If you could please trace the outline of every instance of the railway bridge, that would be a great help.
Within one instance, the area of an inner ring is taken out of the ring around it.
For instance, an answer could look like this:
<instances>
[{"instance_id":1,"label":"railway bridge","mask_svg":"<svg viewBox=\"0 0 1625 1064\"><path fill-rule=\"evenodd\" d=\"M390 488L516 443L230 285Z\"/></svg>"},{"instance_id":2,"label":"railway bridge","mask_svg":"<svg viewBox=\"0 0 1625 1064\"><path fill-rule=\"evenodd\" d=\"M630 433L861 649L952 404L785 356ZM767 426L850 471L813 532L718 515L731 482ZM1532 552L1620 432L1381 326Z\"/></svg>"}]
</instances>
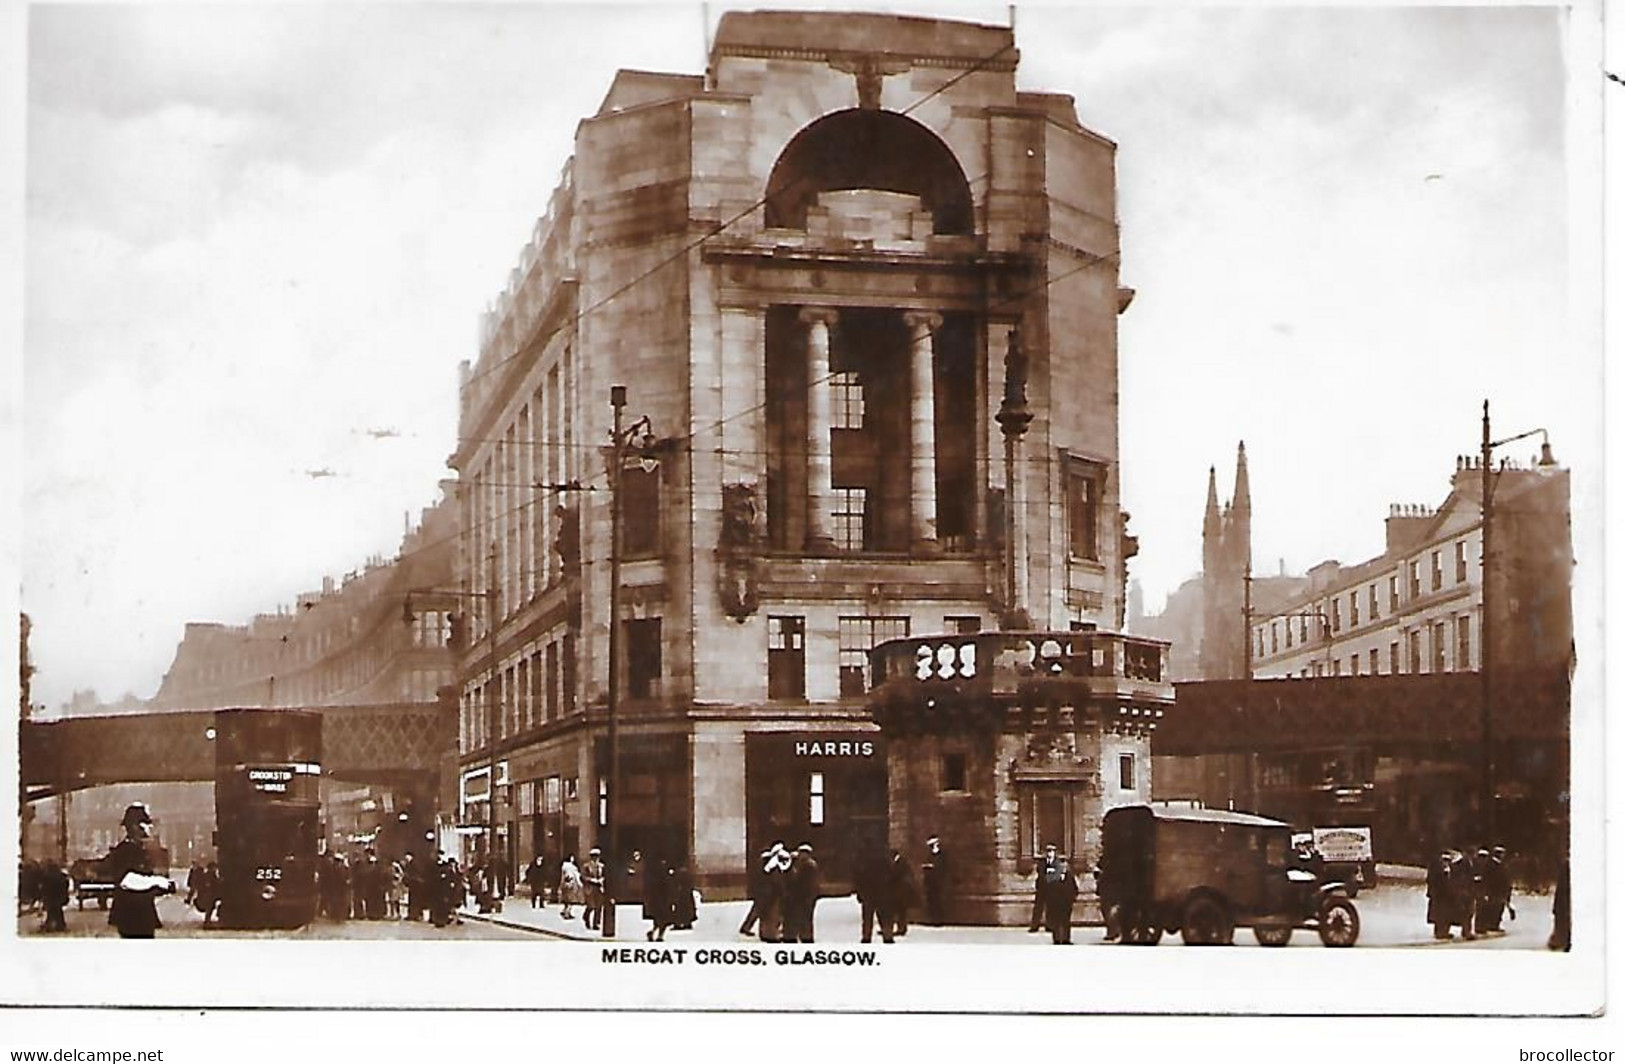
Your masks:
<instances>
[{"instance_id":1,"label":"railway bridge","mask_svg":"<svg viewBox=\"0 0 1625 1064\"><path fill-rule=\"evenodd\" d=\"M20 788L25 803L110 784L174 782L212 782L216 776L213 742L214 709L73 717L47 722L23 722L19 728ZM323 721L323 774L349 782L391 786L414 794L437 794L441 758L455 747L455 720L437 705L417 703L282 708L319 713Z\"/></svg>"}]
</instances>

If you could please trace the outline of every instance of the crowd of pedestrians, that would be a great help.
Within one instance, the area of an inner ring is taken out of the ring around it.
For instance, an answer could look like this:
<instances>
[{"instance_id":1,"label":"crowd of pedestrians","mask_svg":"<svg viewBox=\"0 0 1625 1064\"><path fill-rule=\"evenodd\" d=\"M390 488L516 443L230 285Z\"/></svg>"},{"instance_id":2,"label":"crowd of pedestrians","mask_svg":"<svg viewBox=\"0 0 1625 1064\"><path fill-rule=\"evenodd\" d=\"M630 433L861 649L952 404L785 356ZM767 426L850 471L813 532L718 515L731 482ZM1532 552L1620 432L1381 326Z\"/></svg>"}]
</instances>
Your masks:
<instances>
[{"instance_id":1,"label":"crowd of pedestrians","mask_svg":"<svg viewBox=\"0 0 1625 1064\"><path fill-rule=\"evenodd\" d=\"M810 844L802 843L793 854L782 842L775 842L770 848L762 852L750 871L747 886L752 906L740 928L740 934L749 935L754 927L760 940L765 942L810 943L815 941L816 908L822 885L822 872Z\"/></svg>"},{"instance_id":2,"label":"crowd of pedestrians","mask_svg":"<svg viewBox=\"0 0 1625 1064\"><path fill-rule=\"evenodd\" d=\"M1458 927L1464 940L1504 933L1502 923L1504 916L1516 920L1517 914L1511 903L1511 882L1506 863L1506 850L1500 846L1481 848L1472 854L1452 849L1442 850L1427 869L1427 922L1433 927L1433 937L1438 940L1451 940Z\"/></svg>"},{"instance_id":3,"label":"crowd of pedestrians","mask_svg":"<svg viewBox=\"0 0 1625 1064\"><path fill-rule=\"evenodd\" d=\"M458 912L472 903L483 911L495 912L501 880L479 861L467 870L455 859L438 850L432 860L421 861L409 853L396 860L382 860L370 846L353 861L336 852L327 854L317 866L318 913L327 920L396 920L426 922L442 927L463 922Z\"/></svg>"}]
</instances>

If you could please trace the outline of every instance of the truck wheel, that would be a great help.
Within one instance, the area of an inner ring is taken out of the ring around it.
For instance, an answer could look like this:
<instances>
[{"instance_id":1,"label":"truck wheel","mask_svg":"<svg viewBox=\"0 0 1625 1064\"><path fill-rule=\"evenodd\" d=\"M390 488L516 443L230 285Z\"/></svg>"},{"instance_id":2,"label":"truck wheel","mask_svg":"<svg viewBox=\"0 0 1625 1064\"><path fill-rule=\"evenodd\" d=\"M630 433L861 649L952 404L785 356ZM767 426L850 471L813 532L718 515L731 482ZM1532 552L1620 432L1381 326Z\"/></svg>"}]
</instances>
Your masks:
<instances>
[{"instance_id":1,"label":"truck wheel","mask_svg":"<svg viewBox=\"0 0 1625 1064\"><path fill-rule=\"evenodd\" d=\"M1149 913L1131 913L1125 915L1121 930L1121 940L1124 944L1155 946L1162 938L1162 928Z\"/></svg>"},{"instance_id":2,"label":"truck wheel","mask_svg":"<svg viewBox=\"0 0 1625 1064\"><path fill-rule=\"evenodd\" d=\"M1183 915L1181 931L1185 945L1229 945L1233 942L1234 922L1226 907L1215 898L1204 895L1193 899L1188 903Z\"/></svg>"},{"instance_id":3,"label":"truck wheel","mask_svg":"<svg viewBox=\"0 0 1625 1064\"><path fill-rule=\"evenodd\" d=\"M1136 928L1136 936L1133 943L1137 945L1155 946L1159 943L1163 935L1163 929L1150 918L1146 918L1145 922Z\"/></svg>"},{"instance_id":4,"label":"truck wheel","mask_svg":"<svg viewBox=\"0 0 1625 1064\"><path fill-rule=\"evenodd\" d=\"M1293 927L1289 925L1256 925L1253 929L1254 936L1260 945L1268 947L1285 947L1289 942L1293 933Z\"/></svg>"},{"instance_id":5,"label":"truck wheel","mask_svg":"<svg viewBox=\"0 0 1625 1064\"><path fill-rule=\"evenodd\" d=\"M1360 922L1357 910L1350 899L1339 897L1328 900L1319 913L1318 932L1323 945L1329 947L1346 948L1354 945L1358 938L1360 927Z\"/></svg>"}]
</instances>

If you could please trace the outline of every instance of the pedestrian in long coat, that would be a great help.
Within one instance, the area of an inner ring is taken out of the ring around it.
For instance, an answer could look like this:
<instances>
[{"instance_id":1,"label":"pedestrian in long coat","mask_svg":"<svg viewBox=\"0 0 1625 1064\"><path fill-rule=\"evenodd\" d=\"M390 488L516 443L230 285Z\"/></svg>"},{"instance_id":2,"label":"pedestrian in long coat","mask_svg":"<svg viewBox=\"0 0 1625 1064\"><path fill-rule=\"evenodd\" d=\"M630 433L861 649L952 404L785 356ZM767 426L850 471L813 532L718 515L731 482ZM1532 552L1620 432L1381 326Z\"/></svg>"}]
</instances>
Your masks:
<instances>
[{"instance_id":1,"label":"pedestrian in long coat","mask_svg":"<svg viewBox=\"0 0 1625 1064\"><path fill-rule=\"evenodd\" d=\"M1443 850L1428 866L1426 883L1427 901L1426 919L1433 929L1433 938L1440 940L1452 939L1451 926L1457 922L1456 905L1456 892L1450 881L1452 873L1452 853Z\"/></svg>"},{"instance_id":2,"label":"pedestrian in long coat","mask_svg":"<svg viewBox=\"0 0 1625 1064\"><path fill-rule=\"evenodd\" d=\"M1028 932L1036 933L1047 924L1046 896L1045 891L1046 885L1062 860L1058 855L1057 846L1046 844L1042 858L1035 871L1034 897L1029 922Z\"/></svg>"},{"instance_id":3,"label":"pedestrian in long coat","mask_svg":"<svg viewBox=\"0 0 1625 1064\"><path fill-rule=\"evenodd\" d=\"M1496 846L1488 853L1484 861L1481 900L1476 919L1476 930L1481 934L1502 932L1502 915L1510 911L1514 920L1517 916L1510 904L1511 884L1505 861L1506 851L1504 847Z\"/></svg>"},{"instance_id":4,"label":"pedestrian in long coat","mask_svg":"<svg viewBox=\"0 0 1625 1064\"><path fill-rule=\"evenodd\" d=\"M787 938L783 908L788 874L793 859L782 842L775 842L768 852L762 870L758 936L763 942L779 942Z\"/></svg>"},{"instance_id":5,"label":"pedestrian in long coat","mask_svg":"<svg viewBox=\"0 0 1625 1064\"><path fill-rule=\"evenodd\" d=\"M608 900L607 867L602 858L602 851L595 846L589 852L588 858L582 867L585 903L584 922L589 929L601 929Z\"/></svg>"},{"instance_id":6,"label":"pedestrian in long coat","mask_svg":"<svg viewBox=\"0 0 1625 1064\"><path fill-rule=\"evenodd\" d=\"M216 909L220 903L221 881L217 864L211 862L201 869L192 885L193 893L193 905L202 916L205 926L212 924Z\"/></svg>"},{"instance_id":7,"label":"pedestrian in long coat","mask_svg":"<svg viewBox=\"0 0 1625 1064\"><path fill-rule=\"evenodd\" d=\"M888 877L891 883L895 902L894 913L894 937L905 937L908 931L910 910L919 904L919 893L910 863L899 850L893 849L888 868Z\"/></svg>"},{"instance_id":8,"label":"pedestrian in long coat","mask_svg":"<svg viewBox=\"0 0 1625 1064\"><path fill-rule=\"evenodd\" d=\"M889 853L877 848L863 860L855 877L855 886L860 908L862 942L871 942L874 926L878 924L883 943L893 943L895 934L898 886L892 870L900 855L894 849Z\"/></svg>"},{"instance_id":9,"label":"pedestrian in long coat","mask_svg":"<svg viewBox=\"0 0 1625 1064\"><path fill-rule=\"evenodd\" d=\"M933 836L926 842L926 857L922 864L922 883L925 896L925 922L936 927L946 923L946 901L948 890L948 882L951 871L948 855L937 837Z\"/></svg>"},{"instance_id":10,"label":"pedestrian in long coat","mask_svg":"<svg viewBox=\"0 0 1625 1064\"><path fill-rule=\"evenodd\" d=\"M1482 875L1474 860L1463 852L1452 863L1450 882L1455 896L1455 924L1461 927L1463 939L1476 940L1476 914L1482 888Z\"/></svg>"},{"instance_id":11,"label":"pedestrian in long coat","mask_svg":"<svg viewBox=\"0 0 1625 1064\"><path fill-rule=\"evenodd\" d=\"M394 919L405 918L407 911L407 890L405 882L405 869L401 861L390 861L388 868L388 885L387 902L388 916Z\"/></svg>"},{"instance_id":12,"label":"pedestrian in long coat","mask_svg":"<svg viewBox=\"0 0 1625 1064\"><path fill-rule=\"evenodd\" d=\"M413 921L420 920L425 910L429 907L423 868L412 853L406 853L401 860L402 878L406 897L404 918Z\"/></svg>"},{"instance_id":13,"label":"pedestrian in long coat","mask_svg":"<svg viewBox=\"0 0 1625 1064\"><path fill-rule=\"evenodd\" d=\"M544 857L539 853L525 871L525 882L531 897L532 908L545 908L545 898L547 882L547 875Z\"/></svg>"},{"instance_id":14,"label":"pedestrian in long coat","mask_svg":"<svg viewBox=\"0 0 1625 1064\"><path fill-rule=\"evenodd\" d=\"M1559 870L1553 893L1553 925L1547 944L1550 950L1568 952L1571 948L1571 936L1572 932L1570 890L1570 860L1565 858Z\"/></svg>"},{"instance_id":15,"label":"pedestrian in long coat","mask_svg":"<svg viewBox=\"0 0 1625 1064\"><path fill-rule=\"evenodd\" d=\"M652 924L645 938L652 941L663 941L666 930L674 923L674 870L666 862L657 859L647 862L645 867L642 902L642 916Z\"/></svg>"},{"instance_id":16,"label":"pedestrian in long coat","mask_svg":"<svg viewBox=\"0 0 1625 1064\"><path fill-rule=\"evenodd\" d=\"M45 911L44 932L66 932L65 911L71 892L71 881L67 872L53 860L46 862L39 873L38 894Z\"/></svg>"},{"instance_id":17,"label":"pedestrian in long coat","mask_svg":"<svg viewBox=\"0 0 1625 1064\"><path fill-rule=\"evenodd\" d=\"M784 939L794 942L810 943L814 941L815 908L821 888L821 871L809 844L803 843L798 848L787 874L784 899Z\"/></svg>"},{"instance_id":18,"label":"pedestrian in long coat","mask_svg":"<svg viewBox=\"0 0 1625 1064\"><path fill-rule=\"evenodd\" d=\"M446 927L450 922L450 915L460 902L455 896L458 890L454 865L444 854L438 854L435 865L423 879L432 923L437 927Z\"/></svg>"},{"instance_id":19,"label":"pedestrian in long coat","mask_svg":"<svg viewBox=\"0 0 1625 1064\"><path fill-rule=\"evenodd\" d=\"M766 876L764 867L769 858L771 850L763 850L754 862L747 861L747 897L751 904L749 909L738 930L740 935L748 936L754 933L761 916L764 895L766 887Z\"/></svg>"},{"instance_id":20,"label":"pedestrian in long coat","mask_svg":"<svg viewBox=\"0 0 1625 1064\"><path fill-rule=\"evenodd\" d=\"M1071 924L1074 905L1078 892L1078 884L1065 857L1059 857L1043 871L1042 893L1045 923L1051 934L1053 944L1071 944Z\"/></svg>"},{"instance_id":21,"label":"pedestrian in long coat","mask_svg":"<svg viewBox=\"0 0 1625 1064\"><path fill-rule=\"evenodd\" d=\"M672 892L672 927L677 930L691 930L698 917L698 907L696 902L692 875L686 861L680 861L673 870L671 876Z\"/></svg>"}]
</instances>

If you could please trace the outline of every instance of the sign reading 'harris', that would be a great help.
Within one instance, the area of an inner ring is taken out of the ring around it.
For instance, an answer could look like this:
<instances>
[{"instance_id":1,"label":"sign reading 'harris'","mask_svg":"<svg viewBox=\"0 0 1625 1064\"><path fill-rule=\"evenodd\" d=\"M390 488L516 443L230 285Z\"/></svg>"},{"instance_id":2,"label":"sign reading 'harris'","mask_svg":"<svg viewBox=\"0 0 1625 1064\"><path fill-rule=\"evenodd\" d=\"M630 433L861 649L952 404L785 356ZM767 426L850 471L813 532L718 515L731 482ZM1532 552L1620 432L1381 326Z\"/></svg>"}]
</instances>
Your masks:
<instances>
[{"instance_id":1,"label":"sign reading 'harris'","mask_svg":"<svg viewBox=\"0 0 1625 1064\"><path fill-rule=\"evenodd\" d=\"M876 752L876 742L868 739L848 739L837 740L815 739L794 741L793 752L796 757L805 757L872 758Z\"/></svg>"}]
</instances>

